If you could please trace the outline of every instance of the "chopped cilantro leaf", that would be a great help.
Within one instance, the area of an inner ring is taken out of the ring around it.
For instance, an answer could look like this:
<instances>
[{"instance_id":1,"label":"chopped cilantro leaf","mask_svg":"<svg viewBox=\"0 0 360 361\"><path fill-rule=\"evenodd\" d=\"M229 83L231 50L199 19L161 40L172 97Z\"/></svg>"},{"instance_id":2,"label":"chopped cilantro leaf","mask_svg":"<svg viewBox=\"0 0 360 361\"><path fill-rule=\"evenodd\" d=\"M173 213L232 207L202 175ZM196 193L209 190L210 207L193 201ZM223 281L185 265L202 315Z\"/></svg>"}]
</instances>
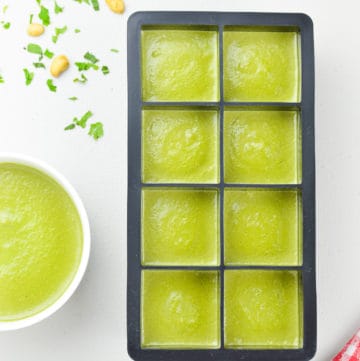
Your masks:
<instances>
[{"instance_id":1,"label":"chopped cilantro leaf","mask_svg":"<svg viewBox=\"0 0 360 361\"><path fill-rule=\"evenodd\" d=\"M82 72L79 80L79 78L76 78L72 81L75 83L86 83L88 79L87 78Z\"/></svg>"},{"instance_id":2,"label":"chopped cilantro leaf","mask_svg":"<svg viewBox=\"0 0 360 361\"><path fill-rule=\"evenodd\" d=\"M5 22L7 23L3 22L2 24L4 29L8 30L10 28L11 24L10 22Z\"/></svg>"},{"instance_id":3,"label":"chopped cilantro leaf","mask_svg":"<svg viewBox=\"0 0 360 361\"><path fill-rule=\"evenodd\" d=\"M57 91L57 85L56 87L53 83L53 80L52 79L48 79L46 83L50 91L55 92Z\"/></svg>"},{"instance_id":4,"label":"chopped cilantro leaf","mask_svg":"<svg viewBox=\"0 0 360 361\"><path fill-rule=\"evenodd\" d=\"M50 23L50 19L49 10L42 5L41 5L39 14L38 15L39 19L43 21L42 22L44 26L48 26Z\"/></svg>"},{"instance_id":5,"label":"chopped cilantro leaf","mask_svg":"<svg viewBox=\"0 0 360 361\"><path fill-rule=\"evenodd\" d=\"M34 15L35 14L31 14L30 16L29 23L32 24Z\"/></svg>"},{"instance_id":6,"label":"chopped cilantro leaf","mask_svg":"<svg viewBox=\"0 0 360 361\"><path fill-rule=\"evenodd\" d=\"M2 75L0 75L0 84L4 83L5 81Z\"/></svg>"},{"instance_id":7,"label":"chopped cilantro leaf","mask_svg":"<svg viewBox=\"0 0 360 361\"><path fill-rule=\"evenodd\" d=\"M90 1L88 0L73 0L81 4L82 3L90 4Z\"/></svg>"},{"instance_id":8,"label":"chopped cilantro leaf","mask_svg":"<svg viewBox=\"0 0 360 361\"><path fill-rule=\"evenodd\" d=\"M68 98L69 100L74 101L78 100L79 99L75 96Z\"/></svg>"},{"instance_id":9,"label":"chopped cilantro leaf","mask_svg":"<svg viewBox=\"0 0 360 361\"><path fill-rule=\"evenodd\" d=\"M92 3L93 8L95 11L99 11L99 4L98 0L91 0L91 5Z\"/></svg>"},{"instance_id":10,"label":"chopped cilantro leaf","mask_svg":"<svg viewBox=\"0 0 360 361\"><path fill-rule=\"evenodd\" d=\"M68 125L63 129L66 130L71 130L75 128L77 126L73 123L72 123Z\"/></svg>"},{"instance_id":11,"label":"chopped cilantro leaf","mask_svg":"<svg viewBox=\"0 0 360 361\"><path fill-rule=\"evenodd\" d=\"M80 119L74 118L73 121L76 125L82 127L80 128L85 128L88 120L93 116L93 113L91 111L87 111Z\"/></svg>"},{"instance_id":12,"label":"chopped cilantro leaf","mask_svg":"<svg viewBox=\"0 0 360 361\"><path fill-rule=\"evenodd\" d=\"M114 53L119 53L119 50L114 48L110 49L110 51Z\"/></svg>"},{"instance_id":13,"label":"chopped cilantro leaf","mask_svg":"<svg viewBox=\"0 0 360 361\"><path fill-rule=\"evenodd\" d=\"M79 29L74 29L75 34L76 33L80 33L82 31Z\"/></svg>"},{"instance_id":14,"label":"chopped cilantro leaf","mask_svg":"<svg viewBox=\"0 0 360 361\"><path fill-rule=\"evenodd\" d=\"M2 13L5 14L7 11L9 6L8 5L4 5L2 9Z\"/></svg>"},{"instance_id":15,"label":"chopped cilantro leaf","mask_svg":"<svg viewBox=\"0 0 360 361\"><path fill-rule=\"evenodd\" d=\"M23 68L23 70L25 77L25 83L27 86L30 85L34 77L34 73L29 71L29 70L25 68L24 70Z\"/></svg>"},{"instance_id":16,"label":"chopped cilantro leaf","mask_svg":"<svg viewBox=\"0 0 360 361\"><path fill-rule=\"evenodd\" d=\"M106 75L110 73L110 71L108 67L106 66L102 66L101 71L102 69L103 74Z\"/></svg>"},{"instance_id":17,"label":"chopped cilantro leaf","mask_svg":"<svg viewBox=\"0 0 360 361\"><path fill-rule=\"evenodd\" d=\"M89 62L76 62L75 64L77 67L79 72L80 71L86 71L90 69L91 68L95 70L98 70L99 68L97 65Z\"/></svg>"},{"instance_id":18,"label":"chopped cilantro leaf","mask_svg":"<svg viewBox=\"0 0 360 361\"><path fill-rule=\"evenodd\" d=\"M38 45L33 43L29 43L27 47L27 51L30 53L39 55L43 55L42 48Z\"/></svg>"},{"instance_id":19,"label":"chopped cilantro leaf","mask_svg":"<svg viewBox=\"0 0 360 361\"><path fill-rule=\"evenodd\" d=\"M57 42L58 38L61 34L64 34L67 30L67 26L65 26L61 28L55 28L55 35L52 36L52 40L55 44Z\"/></svg>"},{"instance_id":20,"label":"chopped cilantro leaf","mask_svg":"<svg viewBox=\"0 0 360 361\"><path fill-rule=\"evenodd\" d=\"M63 12L64 7L61 7L55 0L54 9L55 14L58 14Z\"/></svg>"},{"instance_id":21,"label":"chopped cilantro leaf","mask_svg":"<svg viewBox=\"0 0 360 361\"><path fill-rule=\"evenodd\" d=\"M45 64L41 62L34 62L33 65L35 68L41 68L46 69Z\"/></svg>"},{"instance_id":22,"label":"chopped cilantro leaf","mask_svg":"<svg viewBox=\"0 0 360 361\"><path fill-rule=\"evenodd\" d=\"M97 123L93 123L90 125L90 129L88 133L91 136L96 140L100 139L104 135L103 124L100 122L95 122Z\"/></svg>"},{"instance_id":23,"label":"chopped cilantro leaf","mask_svg":"<svg viewBox=\"0 0 360 361\"><path fill-rule=\"evenodd\" d=\"M94 64L96 64L99 60L100 59L96 58L96 56L89 52L87 52L84 56L84 58Z\"/></svg>"},{"instance_id":24,"label":"chopped cilantro leaf","mask_svg":"<svg viewBox=\"0 0 360 361\"><path fill-rule=\"evenodd\" d=\"M55 54L48 49L47 48L44 52L44 56L48 57L46 58L52 59L54 55Z\"/></svg>"}]
</instances>

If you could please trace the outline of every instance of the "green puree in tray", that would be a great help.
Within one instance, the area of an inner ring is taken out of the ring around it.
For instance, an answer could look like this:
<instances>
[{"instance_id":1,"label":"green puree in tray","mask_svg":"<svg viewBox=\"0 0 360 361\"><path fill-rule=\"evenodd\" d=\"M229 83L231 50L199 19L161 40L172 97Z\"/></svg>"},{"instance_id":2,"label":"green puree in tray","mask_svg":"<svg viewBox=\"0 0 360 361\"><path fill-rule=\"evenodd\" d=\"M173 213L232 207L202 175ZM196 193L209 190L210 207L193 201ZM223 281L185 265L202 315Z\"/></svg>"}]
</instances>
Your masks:
<instances>
[{"instance_id":1,"label":"green puree in tray","mask_svg":"<svg viewBox=\"0 0 360 361\"><path fill-rule=\"evenodd\" d=\"M260 108L250 109L238 109L225 110L224 139L225 167L225 181L231 183L280 184L295 184L301 181L301 132L298 112L293 110L260 110Z\"/></svg>"},{"instance_id":2,"label":"green puree in tray","mask_svg":"<svg viewBox=\"0 0 360 361\"><path fill-rule=\"evenodd\" d=\"M37 314L54 303L65 291L73 279L79 266L82 250L82 228L79 215L71 199L59 184L41 172L26 166L10 163L0 163L0 322L19 320Z\"/></svg>"},{"instance_id":3,"label":"green puree in tray","mask_svg":"<svg viewBox=\"0 0 360 361\"><path fill-rule=\"evenodd\" d=\"M212 349L220 347L220 292L219 275L217 271L150 270L146 270L142 272L141 340L143 348L173 348L177 349L206 348Z\"/></svg>"},{"instance_id":4,"label":"green puree in tray","mask_svg":"<svg viewBox=\"0 0 360 361\"><path fill-rule=\"evenodd\" d=\"M142 192L142 265L210 265L219 265L219 250L219 203L217 190L201 189L193 189L145 188Z\"/></svg>"},{"instance_id":5,"label":"green puree in tray","mask_svg":"<svg viewBox=\"0 0 360 361\"><path fill-rule=\"evenodd\" d=\"M156 108L143 110L142 129L142 180L147 183L167 182L172 183L176 182L187 183L217 183L219 179L219 137L218 112L213 110L205 110L185 108L181 110L177 109Z\"/></svg>"},{"instance_id":6,"label":"green puree in tray","mask_svg":"<svg viewBox=\"0 0 360 361\"><path fill-rule=\"evenodd\" d=\"M224 96L226 101L250 101L285 102L297 102L300 98L300 67L299 34L294 31L270 31L259 28L260 29L252 28L230 27L224 33Z\"/></svg>"},{"instance_id":7,"label":"green puree in tray","mask_svg":"<svg viewBox=\"0 0 360 361\"><path fill-rule=\"evenodd\" d=\"M272 349L277 348L302 348L302 301L301 280L298 271L249 270L225 270L224 298L225 312L224 316L225 344L226 348Z\"/></svg>"},{"instance_id":8,"label":"green puree in tray","mask_svg":"<svg viewBox=\"0 0 360 361\"><path fill-rule=\"evenodd\" d=\"M219 100L218 42L218 33L205 27L182 27L156 28L151 27L142 31L142 96L144 101L215 101Z\"/></svg>"}]
</instances>

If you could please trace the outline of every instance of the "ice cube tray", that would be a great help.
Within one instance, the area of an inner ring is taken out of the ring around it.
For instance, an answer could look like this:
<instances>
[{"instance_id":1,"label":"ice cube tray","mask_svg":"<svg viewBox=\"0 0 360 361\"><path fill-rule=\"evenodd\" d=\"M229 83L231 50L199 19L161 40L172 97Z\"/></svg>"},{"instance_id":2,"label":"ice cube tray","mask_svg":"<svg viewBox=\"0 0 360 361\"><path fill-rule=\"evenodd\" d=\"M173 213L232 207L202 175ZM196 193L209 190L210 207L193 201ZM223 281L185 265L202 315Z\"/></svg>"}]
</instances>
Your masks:
<instances>
[{"instance_id":1,"label":"ice cube tray","mask_svg":"<svg viewBox=\"0 0 360 361\"><path fill-rule=\"evenodd\" d=\"M135 360L169 360L203 361L207 360L302 361L311 359L316 349L315 219L314 82L313 24L310 18L303 14L258 13L176 12L141 12L130 16L128 23L128 259L127 311L128 353Z\"/></svg>"}]
</instances>

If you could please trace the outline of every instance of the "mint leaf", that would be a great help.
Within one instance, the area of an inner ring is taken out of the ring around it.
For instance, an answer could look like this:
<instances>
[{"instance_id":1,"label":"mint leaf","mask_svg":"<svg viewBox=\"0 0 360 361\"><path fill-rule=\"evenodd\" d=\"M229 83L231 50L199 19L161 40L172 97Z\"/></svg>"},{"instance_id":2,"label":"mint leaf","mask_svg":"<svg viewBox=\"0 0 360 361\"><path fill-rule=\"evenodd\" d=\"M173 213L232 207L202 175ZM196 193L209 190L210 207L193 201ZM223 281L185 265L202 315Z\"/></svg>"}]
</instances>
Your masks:
<instances>
[{"instance_id":1,"label":"mint leaf","mask_svg":"<svg viewBox=\"0 0 360 361\"><path fill-rule=\"evenodd\" d=\"M96 64L99 60L100 59L96 58L96 56L89 52L87 52L84 56L85 59L94 64Z\"/></svg>"},{"instance_id":2,"label":"mint leaf","mask_svg":"<svg viewBox=\"0 0 360 361\"><path fill-rule=\"evenodd\" d=\"M39 14L38 15L39 19L43 21L42 22L44 26L48 26L50 23L50 19L49 10L42 5L41 5Z\"/></svg>"},{"instance_id":3,"label":"mint leaf","mask_svg":"<svg viewBox=\"0 0 360 361\"><path fill-rule=\"evenodd\" d=\"M52 79L48 79L46 83L50 91L55 92L57 91L57 85L56 87L53 83L53 80Z\"/></svg>"},{"instance_id":4,"label":"mint leaf","mask_svg":"<svg viewBox=\"0 0 360 361\"><path fill-rule=\"evenodd\" d=\"M24 70L23 68L23 70L25 77L25 82L26 86L30 85L34 77L34 73L29 71L29 70L25 68Z\"/></svg>"},{"instance_id":5,"label":"mint leaf","mask_svg":"<svg viewBox=\"0 0 360 361\"><path fill-rule=\"evenodd\" d=\"M103 124L100 122L95 122L97 123L93 123L90 125L90 129L88 133L88 134L94 138L94 140L97 140L104 136Z\"/></svg>"},{"instance_id":6,"label":"mint leaf","mask_svg":"<svg viewBox=\"0 0 360 361\"><path fill-rule=\"evenodd\" d=\"M55 14L58 14L63 12L64 7L59 6L57 2L55 0L54 9Z\"/></svg>"}]
</instances>

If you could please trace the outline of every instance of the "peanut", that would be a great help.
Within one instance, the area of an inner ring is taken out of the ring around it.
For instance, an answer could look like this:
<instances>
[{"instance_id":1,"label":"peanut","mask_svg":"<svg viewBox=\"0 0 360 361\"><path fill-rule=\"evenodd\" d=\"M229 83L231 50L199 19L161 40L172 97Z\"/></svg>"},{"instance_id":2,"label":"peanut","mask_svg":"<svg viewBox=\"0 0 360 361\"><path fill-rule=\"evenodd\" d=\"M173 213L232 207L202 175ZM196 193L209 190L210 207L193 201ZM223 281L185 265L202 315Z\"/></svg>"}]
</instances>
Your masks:
<instances>
[{"instance_id":1,"label":"peanut","mask_svg":"<svg viewBox=\"0 0 360 361\"><path fill-rule=\"evenodd\" d=\"M32 23L28 25L27 32L30 37L31 36L35 37L40 36L44 33L45 29L43 25L38 23Z\"/></svg>"},{"instance_id":2,"label":"peanut","mask_svg":"<svg viewBox=\"0 0 360 361\"><path fill-rule=\"evenodd\" d=\"M63 72L67 70L69 66L69 62L68 58L64 55L60 55L54 58L50 67L50 73L55 77L59 77Z\"/></svg>"},{"instance_id":3,"label":"peanut","mask_svg":"<svg viewBox=\"0 0 360 361\"><path fill-rule=\"evenodd\" d=\"M108 6L113 12L118 13L123 13L125 10L125 6L123 0L106 0L106 2Z\"/></svg>"}]
</instances>

